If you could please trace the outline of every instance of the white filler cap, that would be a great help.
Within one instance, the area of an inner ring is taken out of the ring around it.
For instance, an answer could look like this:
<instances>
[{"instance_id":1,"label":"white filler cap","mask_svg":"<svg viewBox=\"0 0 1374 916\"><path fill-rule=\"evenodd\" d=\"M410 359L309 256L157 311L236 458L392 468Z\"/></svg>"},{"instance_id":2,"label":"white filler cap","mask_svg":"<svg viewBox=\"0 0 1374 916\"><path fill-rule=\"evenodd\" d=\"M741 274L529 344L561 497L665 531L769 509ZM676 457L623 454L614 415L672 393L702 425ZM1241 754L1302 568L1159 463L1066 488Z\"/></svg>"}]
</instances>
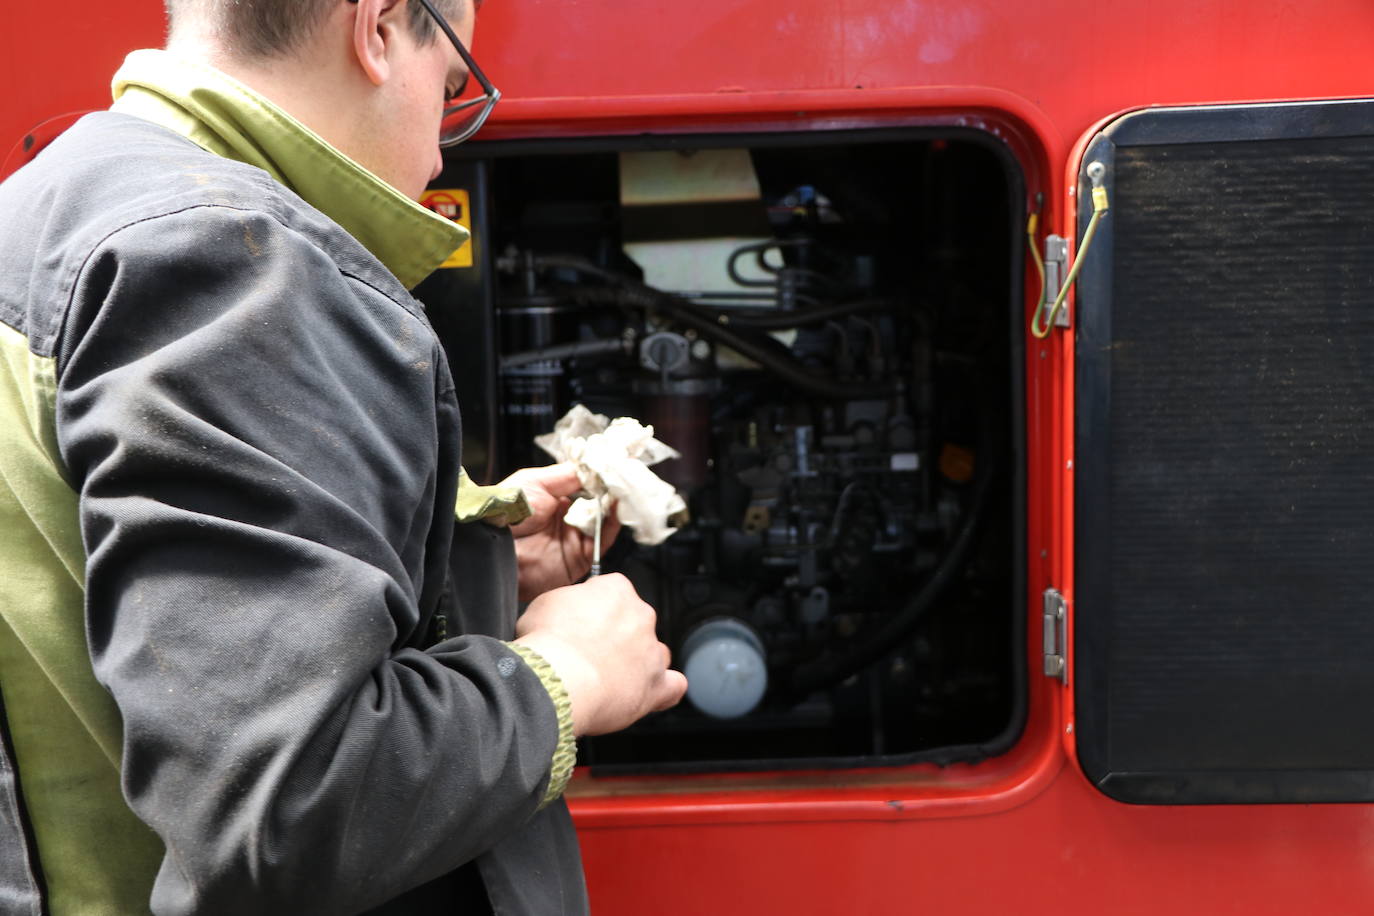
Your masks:
<instances>
[{"instance_id":1,"label":"white filler cap","mask_svg":"<svg viewBox=\"0 0 1374 916\"><path fill-rule=\"evenodd\" d=\"M704 623L691 632L683 644L683 671L688 680L687 698L696 708L707 715L723 719L736 718L751 712L763 698L767 685L767 672L762 643L751 627L734 618L717 618Z\"/></svg>"}]
</instances>

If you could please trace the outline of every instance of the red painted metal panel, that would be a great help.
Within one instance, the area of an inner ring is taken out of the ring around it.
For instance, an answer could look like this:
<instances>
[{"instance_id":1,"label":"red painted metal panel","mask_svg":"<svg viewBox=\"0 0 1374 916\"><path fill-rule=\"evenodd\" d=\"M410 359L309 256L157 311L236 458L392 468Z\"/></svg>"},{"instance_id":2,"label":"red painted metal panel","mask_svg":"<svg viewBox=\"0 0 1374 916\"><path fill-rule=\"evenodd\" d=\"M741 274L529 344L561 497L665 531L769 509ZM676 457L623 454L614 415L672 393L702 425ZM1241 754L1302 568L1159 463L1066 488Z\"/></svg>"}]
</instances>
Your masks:
<instances>
[{"instance_id":1,"label":"red painted metal panel","mask_svg":"<svg viewBox=\"0 0 1374 916\"><path fill-rule=\"evenodd\" d=\"M526 133L540 122L570 130L586 115L643 117L646 97L693 97L700 111L749 107L738 95L769 97L816 90L846 90L853 109L865 109L864 92L909 87L981 87L1014 93L1039 110L1055 130L1042 138L1056 162L1078 134L1107 113L1142 105L1360 95L1370 92L1369 40L1374 34L1374 7L1358 0L1302 4L1287 0L1126 0L1108 5L1072 0L1020 4L997 0L716 0L605 5L561 0L494 0L484 5L475 51L507 97L493 118L493 133ZM108 77L126 50L161 42L161 6L153 0L114 4L74 0L57 13L39 4L12 4L0 43L0 74L8 91L0 132L5 147L47 116L108 104Z\"/></svg>"},{"instance_id":2,"label":"red painted metal panel","mask_svg":"<svg viewBox=\"0 0 1374 916\"><path fill-rule=\"evenodd\" d=\"M907 913L1156 916L1160 914L1356 914L1374 912L1374 811L1367 807L1139 808L1108 802L1068 769L1047 790L1024 804L995 816L893 821L651 826L633 830L594 828L581 831L595 912L689 916L709 913L818 915Z\"/></svg>"},{"instance_id":3,"label":"red painted metal panel","mask_svg":"<svg viewBox=\"0 0 1374 916\"><path fill-rule=\"evenodd\" d=\"M1374 92L1374 7L1363 0L1121 0L1110 5L1079 0L713 0L595 4L573 0L487 0L474 52L506 95L487 131L492 138L656 131L779 129L933 123L972 125L1004 138L1024 168L1028 193L1046 196L1045 228L1072 236L1068 199L1076 167L1072 146L1093 124L1118 111L1147 105L1358 96ZM1367 806L1140 808L1112 803L1085 783L1074 763L1069 693L1056 682L1033 675L1027 733L1011 753L977 766L756 775L598 780L579 774L572 793L597 913L1163 913L1374 912L1374 810ZM0 74L8 91L0 116L0 155L53 115L107 105L109 77L127 50L161 42L161 7L152 0L116 4L72 0L58 12L38 4L12 4L0 42ZM1072 583L1072 338L1058 334L1027 346L1029 633L1038 640L1038 595L1047 585ZM1039 670L1039 648L1026 646L1031 672ZM35 148L64 123L58 120L38 134ZM0 177L24 156L21 144Z\"/></svg>"},{"instance_id":4,"label":"red painted metal panel","mask_svg":"<svg viewBox=\"0 0 1374 916\"><path fill-rule=\"evenodd\" d=\"M106 107L110 102L110 77L128 51L141 46L159 45L164 31L161 3L151 2L104 4L82 1L58 7L36 3L7 3L4 10L5 24L0 33L0 86L4 86L4 102L0 109L0 179L23 161L25 135L35 134L35 149L53 138L52 125L39 131L41 123L67 114ZM62 127L69 125L71 118L59 122Z\"/></svg>"}]
</instances>

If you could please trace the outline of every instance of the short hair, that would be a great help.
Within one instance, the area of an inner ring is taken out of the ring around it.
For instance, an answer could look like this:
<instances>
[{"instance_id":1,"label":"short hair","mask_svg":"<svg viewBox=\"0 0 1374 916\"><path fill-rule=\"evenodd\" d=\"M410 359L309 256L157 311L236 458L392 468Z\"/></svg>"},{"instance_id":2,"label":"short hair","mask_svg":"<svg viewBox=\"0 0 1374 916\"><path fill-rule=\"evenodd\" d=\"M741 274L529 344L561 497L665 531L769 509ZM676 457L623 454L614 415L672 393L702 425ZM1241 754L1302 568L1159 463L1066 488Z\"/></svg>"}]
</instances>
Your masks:
<instances>
[{"instance_id":1,"label":"short hair","mask_svg":"<svg viewBox=\"0 0 1374 916\"><path fill-rule=\"evenodd\" d=\"M164 0L170 34L182 18L200 17L219 39L237 54L249 59L280 56L308 41L328 13L330 7L341 0ZM408 21L412 33L420 43L428 45L436 38L437 30L433 20L418 0L405 0L408 4ZM445 17L460 9L462 0L431 0Z\"/></svg>"}]
</instances>

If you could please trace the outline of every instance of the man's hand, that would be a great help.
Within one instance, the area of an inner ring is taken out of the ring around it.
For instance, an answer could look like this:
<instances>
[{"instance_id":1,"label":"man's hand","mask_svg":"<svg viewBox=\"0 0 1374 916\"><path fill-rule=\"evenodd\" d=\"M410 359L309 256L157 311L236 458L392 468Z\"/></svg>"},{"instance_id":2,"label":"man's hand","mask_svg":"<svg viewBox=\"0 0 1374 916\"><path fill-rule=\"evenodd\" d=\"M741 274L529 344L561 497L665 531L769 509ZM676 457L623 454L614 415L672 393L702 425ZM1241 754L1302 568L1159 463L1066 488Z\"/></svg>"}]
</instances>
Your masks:
<instances>
[{"instance_id":1,"label":"man's hand","mask_svg":"<svg viewBox=\"0 0 1374 916\"><path fill-rule=\"evenodd\" d=\"M501 486L519 486L524 490L532 512L530 517L511 527L517 556L520 601L529 601L550 589L571 584L586 575L593 560L594 544L592 539L564 523L563 518L581 485L572 462L517 471L501 482ZM602 523L602 548L611 545L620 529L620 524L612 511Z\"/></svg>"},{"instance_id":2,"label":"man's hand","mask_svg":"<svg viewBox=\"0 0 1374 916\"><path fill-rule=\"evenodd\" d=\"M671 653L655 636L655 611L638 597L628 579L616 572L591 579L587 583L551 590L533 601L516 623L517 642L528 646L545 659L560 676L571 700L573 727L578 736L610 733L628 726L651 711L667 709L680 701L688 685L684 674L668 668Z\"/></svg>"}]
</instances>

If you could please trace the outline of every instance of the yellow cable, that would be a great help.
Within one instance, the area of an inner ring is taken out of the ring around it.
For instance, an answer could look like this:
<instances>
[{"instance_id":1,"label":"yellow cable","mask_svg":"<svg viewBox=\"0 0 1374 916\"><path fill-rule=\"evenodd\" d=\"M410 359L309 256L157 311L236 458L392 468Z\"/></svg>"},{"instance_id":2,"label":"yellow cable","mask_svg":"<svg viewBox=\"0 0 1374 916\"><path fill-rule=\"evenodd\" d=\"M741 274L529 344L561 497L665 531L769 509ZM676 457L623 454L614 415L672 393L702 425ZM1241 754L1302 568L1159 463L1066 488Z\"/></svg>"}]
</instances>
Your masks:
<instances>
[{"instance_id":1,"label":"yellow cable","mask_svg":"<svg viewBox=\"0 0 1374 916\"><path fill-rule=\"evenodd\" d=\"M1092 188L1093 212L1071 269L1064 281L1042 325L1040 321L1045 312L1045 297L1043 293L1032 320L1031 332L1037 339L1047 338L1059 313L1063 306L1070 288L1075 283L1102 216L1109 208L1107 189L1099 185Z\"/></svg>"},{"instance_id":2,"label":"yellow cable","mask_svg":"<svg viewBox=\"0 0 1374 916\"><path fill-rule=\"evenodd\" d=\"M1039 212L1031 212L1028 221L1026 231L1028 246L1040 278L1040 290L1037 303L1042 303L1045 296L1046 272L1043 258L1040 253L1036 236L1038 228Z\"/></svg>"}]
</instances>

